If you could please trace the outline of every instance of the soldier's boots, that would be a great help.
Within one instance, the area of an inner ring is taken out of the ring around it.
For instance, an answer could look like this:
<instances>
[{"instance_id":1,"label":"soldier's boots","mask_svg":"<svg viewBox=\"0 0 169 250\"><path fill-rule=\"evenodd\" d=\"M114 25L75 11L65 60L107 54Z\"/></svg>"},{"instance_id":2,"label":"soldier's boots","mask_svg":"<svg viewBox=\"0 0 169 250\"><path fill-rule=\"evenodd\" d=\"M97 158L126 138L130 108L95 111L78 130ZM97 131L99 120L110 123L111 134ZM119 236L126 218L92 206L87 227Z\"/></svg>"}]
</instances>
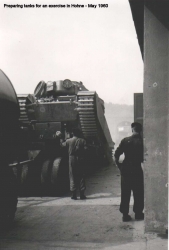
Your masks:
<instances>
[{"instance_id":1,"label":"soldier's boots","mask_svg":"<svg viewBox=\"0 0 169 250\"><path fill-rule=\"evenodd\" d=\"M138 220L144 220L144 213L136 213L135 215L135 219Z\"/></svg>"},{"instance_id":2,"label":"soldier's boots","mask_svg":"<svg viewBox=\"0 0 169 250\"><path fill-rule=\"evenodd\" d=\"M76 191L72 191L72 194L71 199L76 200L77 200L77 198Z\"/></svg>"},{"instance_id":3,"label":"soldier's boots","mask_svg":"<svg viewBox=\"0 0 169 250\"><path fill-rule=\"evenodd\" d=\"M81 200L85 200L87 198L84 193L84 191L80 191L80 198ZM72 194L71 199L76 200L77 200L77 198L76 191L73 191Z\"/></svg>"},{"instance_id":4,"label":"soldier's boots","mask_svg":"<svg viewBox=\"0 0 169 250\"><path fill-rule=\"evenodd\" d=\"M132 220L130 219L132 219L130 215L126 214L123 214L122 220L124 221L122 222L127 222ZM144 220L144 213L136 213L135 215L135 219L138 220Z\"/></svg>"},{"instance_id":5,"label":"soldier's boots","mask_svg":"<svg viewBox=\"0 0 169 250\"><path fill-rule=\"evenodd\" d=\"M80 191L80 198L81 200L85 200L87 198L84 194L84 191Z\"/></svg>"},{"instance_id":6,"label":"soldier's boots","mask_svg":"<svg viewBox=\"0 0 169 250\"><path fill-rule=\"evenodd\" d=\"M123 222L127 222L132 220L131 216L127 214L123 214L122 220Z\"/></svg>"}]
</instances>

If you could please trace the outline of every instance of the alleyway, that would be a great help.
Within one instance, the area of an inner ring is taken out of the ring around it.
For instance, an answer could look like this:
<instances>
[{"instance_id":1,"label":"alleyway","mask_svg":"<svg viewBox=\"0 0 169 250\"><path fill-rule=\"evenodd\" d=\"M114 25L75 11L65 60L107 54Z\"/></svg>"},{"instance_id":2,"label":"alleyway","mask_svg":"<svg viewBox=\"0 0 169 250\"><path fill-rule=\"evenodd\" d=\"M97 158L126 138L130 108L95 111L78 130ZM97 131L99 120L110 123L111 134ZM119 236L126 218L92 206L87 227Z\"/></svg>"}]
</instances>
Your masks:
<instances>
[{"instance_id":1,"label":"alleyway","mask_svg":"<svg viewBox=\"0 0 169 250\"><path fill-rule=\"evenodd\" d=\"M154 249L167 250L167 240L152 234L146 237L143 233L144 222L140 221L122 222L122 217L119 211L120 195L120 176L116 166L112 165L108 167L100 169L91 176L87 178L87 188L86 193L88 200L79 200L75 201L70 199L69 194L65 197L41 197L20 198L14 224L12 228L1 236L0 245L0 249L19 250L30 250L72 249L106 249L121 250L126 249L135 250ZM134 217L131 206L130 213L133 219Z\"/></svg>"}]
</instances>

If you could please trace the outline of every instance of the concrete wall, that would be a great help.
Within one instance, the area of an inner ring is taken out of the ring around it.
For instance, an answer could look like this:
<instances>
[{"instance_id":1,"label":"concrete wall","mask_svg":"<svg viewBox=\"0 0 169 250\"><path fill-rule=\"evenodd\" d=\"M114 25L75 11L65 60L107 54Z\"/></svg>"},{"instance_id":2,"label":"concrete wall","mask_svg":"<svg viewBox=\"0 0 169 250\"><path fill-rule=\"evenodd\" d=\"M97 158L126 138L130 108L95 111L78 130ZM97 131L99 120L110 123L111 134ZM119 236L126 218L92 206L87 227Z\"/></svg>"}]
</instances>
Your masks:
<instances>
[{"instance_id":1,"label":"concrete wall","mask_svg":"<svg viewBox=\"0 0 169 250\"><path fill-rule=\"evenodd\" d=\"M145 231L165 231L166 227L168 224L167 220L168 212L168 189L166 184L168 183L168 172L169 150L169 111L168 113L169 105L169 32L167 28L165 28L164 24L160 22L152 12L150 8L149 9L145 7L144 14L144 135L145 155L144 170L145 192Z\"/></svg>"}]
</instances>

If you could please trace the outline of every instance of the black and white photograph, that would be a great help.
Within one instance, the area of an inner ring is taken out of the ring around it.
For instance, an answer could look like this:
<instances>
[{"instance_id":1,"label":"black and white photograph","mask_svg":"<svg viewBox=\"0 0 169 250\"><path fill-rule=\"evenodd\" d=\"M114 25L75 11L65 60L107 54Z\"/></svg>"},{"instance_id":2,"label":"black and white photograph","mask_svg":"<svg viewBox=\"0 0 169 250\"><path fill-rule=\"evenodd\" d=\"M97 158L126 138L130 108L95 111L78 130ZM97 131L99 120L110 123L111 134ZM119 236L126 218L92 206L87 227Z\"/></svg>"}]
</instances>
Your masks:
<instances>
[{"instance_id":1,"label":"black and white photograph","mask_svg":"<svg viewBox=\"0 0 169 250\"><path fill-rule=\"evenodd\" d=\"M75 0L0 0L0 201L0 249L5 250L85 250L89 249L96 250L168 250L168 176L169 154L169 0L107 0L101 1Z\"/></svg>"}]
</instances>

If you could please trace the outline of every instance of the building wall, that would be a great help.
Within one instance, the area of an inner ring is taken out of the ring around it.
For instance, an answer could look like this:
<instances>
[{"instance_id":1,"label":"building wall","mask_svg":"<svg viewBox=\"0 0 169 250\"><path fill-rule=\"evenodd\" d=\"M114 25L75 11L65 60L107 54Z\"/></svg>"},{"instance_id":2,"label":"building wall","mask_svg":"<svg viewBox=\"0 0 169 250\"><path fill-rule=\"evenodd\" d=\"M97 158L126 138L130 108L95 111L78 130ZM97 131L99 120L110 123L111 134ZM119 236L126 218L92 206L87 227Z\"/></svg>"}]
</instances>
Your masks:
<instances>
[{"instance_id":1,"label":"building wall","mask_svg":"<svg viewBox=\"0 0 169 250\"><path fill-rule=\"evenodd\" d=\"M167 186L168 180L169 145L169 114L168 110L169 104L169 32L162 22L159 21L150 9L145 7L144 14L144 148L145 159L144 166L145 198L145 231L165 231L166 227L168 224L167 220L168 212L168 190Z\"/></svg>"},{"instance_id":2,"label":"building wall","mask_svg":"<svg viewBox=\"0 0 169 250\"><path fill-rule=\"evenodd\" d=\"M112 119L112 116L108 115L106 115L106 119L109 127L112 138L115 143L115 149L119 144L119 136L117 130L117 128L118 124L124 121L127 121L131 123L134 121L133 117L114 117L114 119Z\"/></svg>"}]
</instances>

